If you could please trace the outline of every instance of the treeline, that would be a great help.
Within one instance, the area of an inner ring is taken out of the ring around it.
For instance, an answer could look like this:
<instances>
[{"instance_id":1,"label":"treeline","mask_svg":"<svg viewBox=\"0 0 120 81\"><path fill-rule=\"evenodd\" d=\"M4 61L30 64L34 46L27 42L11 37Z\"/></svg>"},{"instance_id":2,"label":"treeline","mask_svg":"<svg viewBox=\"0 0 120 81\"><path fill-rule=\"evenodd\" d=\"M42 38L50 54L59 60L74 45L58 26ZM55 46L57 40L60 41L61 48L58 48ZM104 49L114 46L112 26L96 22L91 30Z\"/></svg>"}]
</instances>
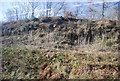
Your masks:
<instances>
[{"instance_id":1,"label":"treeline","mask_svg":"<svg viewBox=\"0 0 120 81\"><path fill-rule=\"evenodd\" d=\"M26 19L30 19L36 17L44 17L57 16L61 16L65 15L64 16L69 13L70 13L70 17L72 14L72 17L80 18L82 19L87 18L94 19L99 18L97 19L105 17L106 18L113 19L118 18L118 7L115 2L111 3L105 2L105 0L102 1L102 3L98 3L94 4L92 2L80 3L82 2L50 2L47 0L43 2L32 2L28 1L24 2L17 2L11 3L12 7L13 8L8 9L5 14L6 14L6 20L9 21L13 21ZM87 6L87 8L84 7ZM82 4L82 7L81 5Z\"/></svg>"}]
</instances>

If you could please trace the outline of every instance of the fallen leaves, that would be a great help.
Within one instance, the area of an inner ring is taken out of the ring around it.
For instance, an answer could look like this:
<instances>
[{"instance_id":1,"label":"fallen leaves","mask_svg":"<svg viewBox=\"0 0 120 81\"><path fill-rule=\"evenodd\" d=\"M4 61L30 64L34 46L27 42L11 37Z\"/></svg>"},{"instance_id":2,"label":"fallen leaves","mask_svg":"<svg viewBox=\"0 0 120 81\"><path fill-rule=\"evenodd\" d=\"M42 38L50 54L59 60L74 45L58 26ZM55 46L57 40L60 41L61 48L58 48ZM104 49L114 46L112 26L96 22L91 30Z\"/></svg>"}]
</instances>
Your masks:
<instances>
[{"instance_id":1,"label":"fallen leaves","mask_svg":"<svg viewBox=\"0 0 120 81\"><path fill-rule=\"evenodd\" d=\"M94 79L101 78L116 78L118 74L118 67L119 67L118 63L116 59L117 58L115 55L111 54L106 54L104 58L104 55L94 55L96 56L88 55L84 55L80 53L75 53L75 57L71 56L74 54L71 52L70 52L59 50L54 50L50 51L46 50L32 50L24 49L10 48L5 48L2 53L3 53L3 58L2 63L3 69L3 78L18 78L23 79L21 78L30 79L61 79L68 78L72 79L85 78L92 78L90 79L96 78ZM102 74L98 73L101 72ZM114 58L115 60L112 59ZM103 60L104 59L106 60Z\"/></svg>"},{"instance_id":2,"label":"fallen leaves","mask_svg":"<svg viewBox=\"0 0 120 81\"><path fill-rule=\"evenodd\" d=\"M62 79L62 74L58 73L54 74L49 78L52 79Z\"/></svg>"},{"instance_id":3,"label":"fallen leaves","mask_svg":"<svg viewBox=\"0 0 120 81\"><path fill-rule=\"evenodd\" d=\"M44 70L47 66L47 65L46 61L45 63L41 64L40 69Z\"/></svg>"},{"instance_id":4,"label":"fallen leaves","mask_svg":"<svg viewBox=\"0 0 120 81\"><path fill-rule=\"evenodd\" d=\"M58 73L54 73L52 67L48 66L42 71L39 71L43 73L39 73L41 74L37 77L40 79L61 79L62 78L62 74Z\"/></svg>"}]
</instances>

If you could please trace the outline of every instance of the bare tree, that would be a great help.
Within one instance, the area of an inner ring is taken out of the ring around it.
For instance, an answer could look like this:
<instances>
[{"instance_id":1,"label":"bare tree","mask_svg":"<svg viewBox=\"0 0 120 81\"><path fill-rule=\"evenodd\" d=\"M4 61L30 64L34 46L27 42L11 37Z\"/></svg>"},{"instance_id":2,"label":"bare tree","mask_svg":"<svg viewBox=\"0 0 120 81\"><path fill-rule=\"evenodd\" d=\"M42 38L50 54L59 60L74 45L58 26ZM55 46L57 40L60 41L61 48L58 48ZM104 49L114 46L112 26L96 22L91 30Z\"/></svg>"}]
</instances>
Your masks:
<instances>
[{"instance_id":1,"label":"bare tree","mask_svg":"<svg viewBox=\"0 0 120 81\"><path fill-rule=\"evenodd\" d=\"M44 15L47 17L50 16L51 13L50 13L52 9L53 2L48 1L50 0L45 0L45 2L41 2L40 8L41 7L43 11L42 14L42 16L44 11ZM41 11L40 14L41 16Z\"/></svg>"},{"instance_id":2,"label":"bare tree","mask_svg":"<svg viewBox=\"0 0 120 81\"><path fill-rule=\"evenodd\" d=\"M74 9L74 15L77 17L83 12L81 11L81 6L77 6L77 5L80 5L81 4L80 2L77 2L75 3L76 6L75 6L75 9ZM76 4L78 4L76 5Z\"/></svg>"},{"instance_id":3,"label":"bare tree","mask_svg":"<svg viewBox=\"0 0 120 81\"><path fill-rule=\"evenodd\" d=\"M14 2L10 5L12 5L12 8L7 10L6 15L8 21L18 20L23 19L23 14L24 10L22 9L24 9L21 4L22 3L16 2ZM8 20L8 18L9 18L9 19Z\"/></svg>"},{"instance_id":4,"label":"bare tree","mask_svg":"<svg viewBox=\"0 0 120 81\"><path fill-rule=\"evenodd\" d=\"M60 12L60 10L61 12L64 6L64 2L50 2L49 0L45 0L47 1L42 3L43 8L45 11L45 15L46 17L53 16L57 16Z\"/></svg>"},{"instance_id":5,"label":"bare tree","mask_svg":"<svg viewBox=\"0 0 120 81\"><path fill-rule=\"evenodd\" d=\"M33 2L28 1L26 2L22 2L16 3L19 7L19 13L20 11L19 17L20 15L23 19L27 19L31 17L31 18L35 17L35 12L37 8L40 8L40 3L42 2L37 2L31 1Z\"/></svg>"},{"instance_id":6,"label":"bare tree","mask_svg":"<svg viewBox=\"0 0 120 81\"><path fill-rule=\"evenodd\" d=\"M95 18L95 14L96 12L95 7L93 1L95 0L87 0L90 1L86 4L89 4L89 7L87 11L89 14L88 14L90 18L90 19L94 19Z\"/></svg>"},{"instance_id":7,"label":"bare tree","mask_svg":"<svg viewBox=\"0 0 120 81\"><path fill-rule=\"evenodd\" d=\"M63 9L65 5L65 2L59 2L55 3L54 7L53 16L57 16Z\"/></svg>"},{"instance_id":8,"label":"bare tree","mask_svg":"<svg viewBox=\"0 0 120 81\"><path fill-rule=\"evenodd\" d=\"M23 8L22 8L20 4L23 2L12 2L11 6L12 4L12 7L13 11L14 9L14 13L16 20L18 20L22 19Z\"/></svg>"},{"instance_id":9,"label":"bare tree","mask_svg":"<svg viewBox=\"0 0 120 81\"><path fill-rule=\"evenodd\" d=\"M34 2L29 2L29 6L31 10L31 16L32 18L35 17L35 10L40 6L40 2L36 2L32 1Z\"/></svg>"},{"instance_id":10,"label":"bare tree","mask_svg":"<svg viewBox=\"0 0 120 81\"><path fill-rule=\"evenodd\" d=\"M21 18L22 19L28 19L29 17L29 9L30 11L29 3L27 2L23 2L19 3L19 4L21 12L21 16L20 14Z\"/></svg>"},{"instance_id":11,"label":"bare tree","mask_svg":"<svg viewBox=\"0 0 120 81\"><path fill-rule=\"evenodd\" d=\"M13 9L8 9L6 13L5 12L7 21L15 21L16 20L15 17L14 13L15 15L15 13Z\"/></svg>"},{"instance_id":12,"label":"bare tree","mask_svg":"<svg viewBox=\"0 0 120 81\"><path fill-rule=\"evenodd\" d=\"M19 20L18 13L18 9L16 8L14 8L16 17L16 20Z\"/></svg>"},{"instance_id":13,"label":"bare tree","mask_svg":"<svg viewBox=\"0 0 120 81\"><path fill-rule=\"evenodd\" d=\"M50 15L51 10L52 8L53 2L46 2L46 16L49 17Z\"/></svg>"},{"instance_id":14,"label":"bare tree","mask_svg":"<svg viewBox=\"0 0 120 81\"><path fill-rule=\"evenodd\" d=\"M72 12L68 11L65 11L64 14L64 18L75 18L75 17Z\"/></svg>"},{"instance_id":15,"label":"bare tree","mask_svg":"<svg viewBox=\"0 0 120 81\"><path fill-rule=\"evenodd\" d=\"M19 21L19 14L20 10L19 9L18 2L14 2L13 4L12 2L12 8L14 12L14 14L13 14L17 21L18 19Z\"/></svg>"},{"instance_id":16,"label":"bare tree","mask_svg":"<svg viewBox=\"0 0 120 81\"><path fill-rule=\"evenodd\" d=\"M12 3L13 7L13 8L8 10L8 12L12 13L11 16L9 15L7 16L13 17L14 17L14 19L18 20L22 19L26 19L33 18L36 16L36 12L43 15L48 16L46 17L53 16L57 16L61 10L62 10L64 6L64 2L46 2L48 1L44 2L32 2L26 1L28 2L16 2ZM52 11L52 15L51 13ZM12 17L11 19L13 19ZM15 16L12 16L13 15Z\"/></svg>"},{"instance_id":17,"label":"bare tree","mask_svg":"<svg viewBox=\"0 0 120 81\"><path fill-rule=\"evenodd\" d=\"M102 9L102 16L104 19L105 13L104 15L105 11L105 0L103 0Z\"/></svg>"},{"instance_id":18,"label":"bare tree","mask_svg":"<svg viewBox=\"0 0 120 81\"><path fill-rule=\"evenodd\" d=\"M96 18L95 17L96 10L94 8L90 7L88 11L89 12L91 13L91 17L90 15L91 19L92 19Z\"/></svg>"},{"instance_id":19,"label":"bare tree","mask_svg":"<svg viewBox=\"0 0 120 81\"><path fill-rule=\"evenodd\" d=\"M118 3L118 15L119 27L120 25L120 0Z\"/></svg>"}]
</instances>

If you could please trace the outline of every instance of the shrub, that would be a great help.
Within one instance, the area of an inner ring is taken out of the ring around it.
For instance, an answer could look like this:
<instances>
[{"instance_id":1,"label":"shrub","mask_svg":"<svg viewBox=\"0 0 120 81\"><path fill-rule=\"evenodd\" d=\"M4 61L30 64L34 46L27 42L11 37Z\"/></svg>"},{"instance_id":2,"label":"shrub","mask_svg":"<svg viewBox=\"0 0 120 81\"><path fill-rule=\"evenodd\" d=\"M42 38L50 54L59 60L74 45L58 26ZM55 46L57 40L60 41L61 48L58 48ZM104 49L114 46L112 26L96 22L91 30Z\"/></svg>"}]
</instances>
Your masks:
<instances>
[{"instance_id":1,"label":"shrub","mask_svg":"<svg viewBox=\"0 0 120 81\"><path fill-rule=\"evenodd\" d=\"M106 43L106 47L107 46L111 47L113 44L113 42L111 41L107 41Z\"/></svg>"},{"instance_id":2,"label":"shrub","mask_svg":"<svg viewBox=\"0 0 120 81\"><path fill-rule=\"evenodd\" d=\"M59 57L58 60L60 63L62 61L62 57Z\"/></svg>"},{"instance_id":3,"label":"shrub","mask_svg":"<svg viewBox=\"0 0 120 81\"><path fill-rule=\"evenodd\" d=\"M68 18L71 17L69 18L75 17L72 12L66 11L64 13L64 18Z\"/></svg>"}]
</instances>

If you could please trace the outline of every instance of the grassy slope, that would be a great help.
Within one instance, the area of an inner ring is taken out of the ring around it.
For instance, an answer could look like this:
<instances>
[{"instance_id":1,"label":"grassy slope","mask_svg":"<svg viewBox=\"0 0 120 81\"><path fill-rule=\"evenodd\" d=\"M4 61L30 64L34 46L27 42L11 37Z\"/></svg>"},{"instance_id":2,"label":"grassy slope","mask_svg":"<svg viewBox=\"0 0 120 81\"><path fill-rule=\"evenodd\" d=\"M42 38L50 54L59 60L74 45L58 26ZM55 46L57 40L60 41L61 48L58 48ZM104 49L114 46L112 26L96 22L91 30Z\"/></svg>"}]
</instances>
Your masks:
<instances>
[{"instance_id":1,"label":"grassy slope","mask_svg":"<svg viewBox=\"0 0 120 81\"><path fill-rule=\"evenodd\" d=\"M54 50L36 49L28 50L30 49L12 48L3 48L2 52L3 54L3 62L2 60L3 67L3 71L2 78L7 79L13 78L26 79L32 79L36 78L41 79L54 79L67 78L71 79L75 78L78 79L82 79L91 78L89 79L98 78L98 79L105 78L117 78L118 76L118 66L119 68L118 61L118 56L115 54L92 54L94 55L84 53L80 53L63 50Z\"/></svg>"},{"instance_id":2,"label":"grassy slope","mask_svg":"<svg viewBox=\"0 0 120 81\"><path fill-rule=\"evenodd\" d=\"M87 26L88 21L80 22L68 21L61 19L52 17L50 22L44 22L42 21L49 20L49 18L41 19L43 20L34 21L32 20L27 22L21 21L24 23L19 23L19 22L7 24L5 26L11 27L15 27L18 29L11 32L15 32L11 34L7 31L8 35L2 36L2 41L3 49L2 47L3 58L2 62L3 68L3 73L1 77L5 79L5 78L10 79L8 78L28 79L32 79L36 78L41 79L59 79L63 78L76 79L86 79L91 79L98 78L96 79L109 78L118 78L119 70L118 60L119 58L115 51L119 48L118 46L118 41L119 37L118 27L114 24L117 22L113 21L105 21L101 22L101 20L99 21L95 21L95 23L91 22L91 29L89 29L89 25ZM91 33L88 31L92 31L93 38L94 40L90 44L86 44L88 41L84 43L84 39L85 40L88 38ZM79 46L75 37L74 35L76 35L80 38L85 38L78 40L82 41ZM50 29L51 25L56 25L55 29L50 32L46 29ZM23 28L27 29L31 29L27 35ZM64 47L61 47L57 50L56 46L60 46L59 45ZM73 43L73 45L66 45L69 43ZM101 31L102 35L96 35L100 33ZM86 34L82 37L79 37L83 34ZM33 34L29 33L33 30ZM23 31L20 31L22 27ZM52 42L54 38L55 42ZM35 30L36 26L38 28ZM68 37L72 35L74 36L70 37ZM51 49L53 47L56 49ZM83 33L82 31L83 28ZM15 34L17 33L18 35ZM65 35L66 37L63 36ZM49 43L48 41L49 38Z\"/></svg>"}]
</instances>

